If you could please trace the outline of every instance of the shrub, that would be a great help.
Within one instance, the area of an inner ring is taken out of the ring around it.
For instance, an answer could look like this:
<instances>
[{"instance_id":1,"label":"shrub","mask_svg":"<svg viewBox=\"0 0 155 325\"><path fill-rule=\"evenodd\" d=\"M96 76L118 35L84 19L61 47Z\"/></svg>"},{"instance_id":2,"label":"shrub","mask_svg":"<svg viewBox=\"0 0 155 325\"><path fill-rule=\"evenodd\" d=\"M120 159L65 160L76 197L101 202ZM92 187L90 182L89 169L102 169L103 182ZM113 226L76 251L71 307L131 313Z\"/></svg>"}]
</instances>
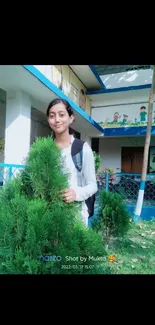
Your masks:
<instances>
[{"instance_id":1,"label":"shrub","mask_svg":"<svg viewBox=\"0 0 155 325\"><path fill-rule=\"evenodd\" d=\"M103 235L105 235L106 241L106 243L108 243L110 236L123 237L128 230L129 228L130 221L130 217L123 201L122 200L121 196L117 193L102 191L100 194L99 203L99 207L97 215L97 219L95 219L92 223L92 228Z\"/></svg>"},{"instance_id":2,"label":"shrub","mask_svg":"<svg viewBox=\"0 0 155 325\"><path fill-rule=\"evenodd\" d=\"M89 256L105 256L105 251L102 237L84 224L80 216L81 208L81 204L75 202L68 204L64 202L59 191L67 187L69 174L65 172L63 163L61 157L61 149L58 148L53 140L50 137L38 139L33 143L26 161L26 165L24 171L14 179L8 182L0 192L0 273L23 274L30 274L91 273L104 273L109 271L105 271L103 263L89 260ZM59 256L59 261L53 260L52 256ZM80 256L87 258L86 262L81 261Z\"/></svg>"}]
</instances>

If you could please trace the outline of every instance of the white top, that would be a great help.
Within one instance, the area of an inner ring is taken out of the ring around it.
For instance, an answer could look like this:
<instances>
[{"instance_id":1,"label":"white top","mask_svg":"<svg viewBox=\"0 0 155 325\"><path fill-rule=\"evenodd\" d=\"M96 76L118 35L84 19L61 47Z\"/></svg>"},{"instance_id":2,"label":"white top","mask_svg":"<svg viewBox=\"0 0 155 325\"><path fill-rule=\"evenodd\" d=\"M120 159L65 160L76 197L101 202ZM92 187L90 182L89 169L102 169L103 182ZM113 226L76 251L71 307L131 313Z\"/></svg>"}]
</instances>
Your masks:
<instances>
[{"instance_id":1,"label":"white top","mask_svg":"<svg viewBox=\"0 0 155 325\"><path fill-rule=\"evenodd\" d=\"M84 201L95 193L97 192L97 185L95 171L95 167L94 158L92 150L86 141L83 146L83 158L82 171L78 172L73 162L71 154L71 145L74 140L74 136L71 136L71 143L69 147L62 149L62 157L64 158L65 162L65 166L67 170L70 174L69 181L70 187L75 190L76 196L76 201L82 201L82 217L87 225L88 223L88 210L87 206ZM80 178L82 182L82 186L78 186L79 182L78 183L79 178Z\"/></svg>"}]
</instances>

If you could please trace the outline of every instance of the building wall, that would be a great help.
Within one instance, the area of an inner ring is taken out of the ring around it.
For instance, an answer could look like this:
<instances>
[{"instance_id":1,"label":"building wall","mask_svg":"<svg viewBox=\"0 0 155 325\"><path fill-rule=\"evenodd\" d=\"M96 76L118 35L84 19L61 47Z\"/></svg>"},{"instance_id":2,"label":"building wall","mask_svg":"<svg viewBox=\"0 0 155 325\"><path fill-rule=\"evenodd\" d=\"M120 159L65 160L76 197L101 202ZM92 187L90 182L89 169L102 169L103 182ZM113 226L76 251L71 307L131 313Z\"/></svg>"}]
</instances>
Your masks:
<instances>
[{"instance_id":1,"label":"building wall","mask_svg":"<svg viewBox=\"0 0 155 325\"><path fill-rule=\"evenodd\" d=\"M5 130L5 126L6 110L6 92L4 90L0 89L0 163L3 163L4 161L4 146Z\"/></svg>"},{"instance_id":2,"label":"building wall","mask_svg":"<svg viewBox=\"0 0 155 325\"><path fill-rule=\"evenodd\" d=\"M38 136L39 137L48 137L46 136L51 135L51 130L48 125L47 121L46 116L45 114L36 109L32 108L31 111L31 138L30 143L32 144Z\"/></svg>"},{"instance_id":3,"label":"building wall","mask_svg":"<svg viewBox=\"0 0 155 325\"><path fill-rule=\"evenodd\" d=\"M91 115L91 104L90 99L86 94L86 88L83 84L68 65L35 65L36 68L40 71L53 83L60 89L71 99L79 106L84 110L85 110L88 115Z\"/></svg>"},{"instance_id":4,"label":"building wall","mask_svg":"<svg viewBox=\"0 0 155 325\"><path fill-rule=\"evenodd\" d=\"M30 140L31 118L31 97L25 92L21 90L12 90L7 91L6 109L6 113L5 132L5 145L4 158L4 162L8 164L25 164L25 160L29 151L30 145Z\"/></svg>"},{"instance_id":5,"label":"building wall","mask_svg":"<svg viewBox=\"0 0 155 325\"><path fill-rule=\"evenodd\" d=\"M145 137L139 136L135 137L131 137L107 138L103 138L99 139L99 153L101 156L101 161L102 161L100 169L107 168L113 168L115 171L117 168L121 169L121 148L124 147L143 147L145 143ZM152 136L151 141L151 146L155 146L155 136Z\"/></svg>"},{"instance_id":6,"label":"building wall","mask_svg":"<svg viewBox=\"0 0 155 325\"><path fill-rule=\"evenodd\" d=\"M31 139L30 143L32 144L35 139L35 137L42 136L47 136L52 133L51 132L49 128L47 123L45 114L44 114L38 110L35 110L35 113L34 112L34 110L30 111L33 112L31 115ZM4 163L4 145L5 135L6 115L6 93L4 90L0 89L0 163Z\"/></svg>"},{"instance_id":7,"label":"building wall","mask_svg":"<svg viewBox=\"0 0 155 325\"><path fill-rule=\"evenodd\" d=\"M92 118L102 126L106 128L112 128L125 127L129 126L132 127L136 127L147 125L147 115L149 95L150 89L143 89L145 90L119 92L115 93L104 94L96 96L97 95L93 96L92 105ZM141 106L146 106L146 116L145 114L146 121L142 121L141 117L141 109L140 111ZM153 125L155 125L155 104L154 102L153 115Z\"/></svg>"}]
</instances>

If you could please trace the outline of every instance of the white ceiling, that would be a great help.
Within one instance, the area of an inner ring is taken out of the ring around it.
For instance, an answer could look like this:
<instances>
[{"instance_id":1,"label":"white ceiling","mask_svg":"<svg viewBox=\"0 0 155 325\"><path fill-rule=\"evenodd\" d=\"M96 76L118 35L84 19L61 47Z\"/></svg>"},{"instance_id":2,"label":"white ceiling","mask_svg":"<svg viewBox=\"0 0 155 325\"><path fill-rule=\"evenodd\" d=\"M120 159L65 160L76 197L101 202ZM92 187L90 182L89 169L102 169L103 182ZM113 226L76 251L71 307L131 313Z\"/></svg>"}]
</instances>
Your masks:
<instances>
[{"instance_id":1,"label":"white ceiling","mask_svg":"<svg viewBox=\"0 0 155 325\"><path fill-rule=\"evenodd\" d=\"M58 96L49 89L44 84L28 71L21 65L0 65L0 88L6 91L11 90L21 90L25 92L31 96L32 106L36 108L45 113L48 105L50 101ZM79 114L74 110L75 116L75 122L73 122L72 127L77 131L85 134L92 137L99 137L103 134L95 127Z\"/></svg>"},{"instance_id":2,"label":"white ceiling","mask_svg":"<svg viewBox=\"0 0 155 325\"><path fill-rule=\"evenodd\" d=\"M78 77L80 79L87 89L91 89L95 90L97 89L101 89L102 87L91 70L89 66L90 65L70 65L71 68Z\"/></svg>"},{"instance_id":3,"label":"white ceiling","mask_svg":"<svg viewBox=\"0 0 155 325\"><path fill-rule=\"evenodd\" d=\"M106 75L100 76L106 88L109 89L122 87L135 86L152 83L152 79L153 71L152 69L148 69L144 70L136 70L124 72L113 74Z\"/></svg>"}]
</instances>

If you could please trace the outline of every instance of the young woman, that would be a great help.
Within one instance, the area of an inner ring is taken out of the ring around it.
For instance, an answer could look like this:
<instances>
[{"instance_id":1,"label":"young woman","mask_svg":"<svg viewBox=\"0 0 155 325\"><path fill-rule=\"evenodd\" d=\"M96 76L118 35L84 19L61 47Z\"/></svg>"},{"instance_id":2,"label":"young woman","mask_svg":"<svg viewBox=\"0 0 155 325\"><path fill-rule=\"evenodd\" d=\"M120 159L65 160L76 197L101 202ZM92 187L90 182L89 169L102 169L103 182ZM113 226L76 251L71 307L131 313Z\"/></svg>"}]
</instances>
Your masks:
<instances>
[{"instance_id":1,"label":"young woman","mask_svg":"<svg viewBox=\"0 0 155 325\"><path fill-rule=\"evenodd\" d=\"M86 224L88 224L88 209L85 200L97 192L97 184L96 180L95 169L94 158L92 150L88 144L84 142L83 149L83 160L82 169L81 173L77 170L73 162L71 154L71 146L74 140L74 136L69 134L69 128L74 119L73 111L70 105L67 101L60 98L58 98L51 101L47 109L47 113L48 121L50 128L54 131L55 139L56 144L62 149L62 155L65 161L66 167L70 174L70 178L69 181L70 187L62 191L62 195L65 201L65 202L69 203L75 201L82 201L82 217ZM78 177L82 177L81 182L82 186L79 186Z\"/></svg>"}]
</instances>

